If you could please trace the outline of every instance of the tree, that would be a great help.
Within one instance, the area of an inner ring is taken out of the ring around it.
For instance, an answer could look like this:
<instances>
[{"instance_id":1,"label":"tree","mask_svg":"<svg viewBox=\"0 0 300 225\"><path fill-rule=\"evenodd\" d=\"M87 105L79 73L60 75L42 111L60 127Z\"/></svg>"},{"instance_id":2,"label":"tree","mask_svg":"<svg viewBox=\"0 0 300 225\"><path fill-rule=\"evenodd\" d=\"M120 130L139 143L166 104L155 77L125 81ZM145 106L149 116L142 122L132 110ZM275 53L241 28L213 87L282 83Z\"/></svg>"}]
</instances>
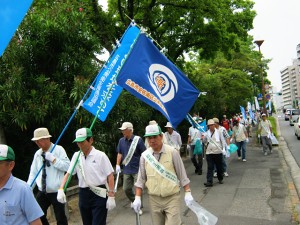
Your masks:
<instances>
[{"instance_id":1,"label":"tree","mask_svg":"<svg viewBox=\"0 0 300 225\"><path fill-rule=\"evenodd\" d=\"M139 25L146 29L147 33L162 46L167 49L167 55L173 62L183 60L183 53L191 51L198 52L202 58L213 58L218 51L223 52L225 56L230 58L233 52L238 52L242 43L248 39L248 31L253 28L253 20L256 13L252 10L254 3L249 0L237 0L233 1L215 0L206 0L202 1L196 0L166 0L162 1L152 0L151 1L145 0L109 0L109 13L116 22L117 26L122 29L128 25L130 21L129 18L133 19Z\"/></svg>"}]
</instances>

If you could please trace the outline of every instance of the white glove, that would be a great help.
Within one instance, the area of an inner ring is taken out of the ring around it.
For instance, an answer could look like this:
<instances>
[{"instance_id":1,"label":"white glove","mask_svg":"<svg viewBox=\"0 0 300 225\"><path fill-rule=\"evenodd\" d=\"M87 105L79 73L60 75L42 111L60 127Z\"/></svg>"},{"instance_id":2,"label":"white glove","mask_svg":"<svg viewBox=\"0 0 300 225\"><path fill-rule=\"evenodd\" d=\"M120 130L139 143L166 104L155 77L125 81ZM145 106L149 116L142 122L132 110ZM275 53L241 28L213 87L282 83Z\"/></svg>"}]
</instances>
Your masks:
<instances>
[{"instance_id":1,"label":"white glove","mask_svg":"<svg viewBox=\"0 0 300 225\"><path fill-rule=\"evenodd\" d=\"M247 139L246 137L246 143L250 142L249 141L248 137Z\"/></svg>"},{"instance_id":2,"label":"white glove","mask_svg":"<svg viewBox=\"0 0 300 225\"><path fill-rule=\"evenodd\" d=\"M120 173L121 171L121 169L119 165L116 165L116 173Z\"/></svg>"},{"instance_id":3,"label":"white glove","mask_svg":"<svg viewBox=\"0 0 300 225\"><path fill-rule=\"evenodd\" d=\"M63 204L66 203L66 196L63 189L59 189L57 194L57 198L58 202L63 203Z\"/></svg>"},{"instance_id":4,"label":"white glove","mask_svg":"<svg viewBox=\"0 0 300 225\"><path fill-rule=\"evenodd\" d=\"M258 138L262 137L260 136L262 135L258 134Z\"/></svg>"},{"instance_id":5,"label":"white glove","mask_svg":"<svg viewBox=\"0 0 300 225\"><path fill-rule=\"evenodd\" d=\"M227 151L230 151L230 146L227 146Z\"/></svg>"},{"instance_id":6,"label":"white glove","mask_svg":"<svg viewBox=\"0 0 300 225\"><path fill-rule=\"evenodd\" d=\"M231 144L233 140L231 137L230 140Z\"/></svg>"},{"instance_id":7,"label":"white glove","mask_svg":"<svg viewBox=\"0 0 300 225\"><path fill-rule=\"evenodd\" d=\"M185 192L185 198L184 199L187 206L191 205L193 200L194 200L191 194L191 192Z\"/></svg>"},{"instance_id":8,"label":"white glove","mask_svg":"<svg viewBox=\"0 0 300 225\"><path fill-rule=\"evenodd\" d=\"M51 162L52 162L56 159L54 155L52 153L48 152L46 152L45 155L45 159Z\"/></svg>"},{"instance_id":9,"label":"white glove","mask_svg":"<svg viewBox=\"0 0 300 225\"><path fill-rule=\"evenodd\" d=\"M133 208L136 213L140 213L139 212L141 208L141 196L135 196L135 199L132 205Z\"/></svg>"},{"instance_id":10,"label":"white glove","mask_svg":"<svg viewBox=\"0 0 300 225\"><path fill-rule=\"evenodd\" d=\"M106 207L108 210L109 211L115 208L116 207L115 198L116 197L108 197L106 205Z\"/></svg>"},{"instance_id":11,"label":"white glove","mask_svg":"<svg viewBox=\"0 0 300 225\"><path fill-rule=\"evenodd\" d=\"M226 151L224 147L222 150L222 154L225 156L226 155Z\"/></svg>"}]
</instances>

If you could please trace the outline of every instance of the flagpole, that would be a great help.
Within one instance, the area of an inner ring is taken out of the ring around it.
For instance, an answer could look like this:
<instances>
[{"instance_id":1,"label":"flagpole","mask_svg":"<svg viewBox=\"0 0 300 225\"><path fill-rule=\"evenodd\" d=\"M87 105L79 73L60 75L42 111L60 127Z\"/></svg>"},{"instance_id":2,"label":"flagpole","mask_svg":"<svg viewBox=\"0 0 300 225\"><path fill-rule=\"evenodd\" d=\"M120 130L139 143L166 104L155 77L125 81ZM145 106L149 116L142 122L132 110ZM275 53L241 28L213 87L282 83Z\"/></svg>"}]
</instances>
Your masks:
<instances>
[{"instance_id":1,"label":"flagpole","mask_svg":"<svg viewBox=\"0 0 300 225\"><path fill-rule=\"evenodd\" d=\"M70 123L73 119L78 111L80 107L81 106L82 106L83 101L86 97L91 89L91 87L93 87L96 81L98 76L96 76L92 83L86 92L82 99L79 103L69 120L65 127L58 138L50 152L52 153L54 149L60 140L62 136L66 130ZM110 59L116 50L118 48L114 48L108 59L103 66L98 74L100 74L103 69L104 68L105 68ZM38 176L42 170L44 166L45 165L42 165L35 177L30 186L31 187L33 186ZM96 118L95 118L91 127L93 127L93 125L95 122ZM125 34L130 27L130 26L126 29ZM120 41L123 39L124 35L123 35L120 40ZM106 97L105 99L107 99L107 94ZM99 114L97 111L97 115ZM134 25L132 24L131 24L132 26Z\"/></svg>"}]
</instances>

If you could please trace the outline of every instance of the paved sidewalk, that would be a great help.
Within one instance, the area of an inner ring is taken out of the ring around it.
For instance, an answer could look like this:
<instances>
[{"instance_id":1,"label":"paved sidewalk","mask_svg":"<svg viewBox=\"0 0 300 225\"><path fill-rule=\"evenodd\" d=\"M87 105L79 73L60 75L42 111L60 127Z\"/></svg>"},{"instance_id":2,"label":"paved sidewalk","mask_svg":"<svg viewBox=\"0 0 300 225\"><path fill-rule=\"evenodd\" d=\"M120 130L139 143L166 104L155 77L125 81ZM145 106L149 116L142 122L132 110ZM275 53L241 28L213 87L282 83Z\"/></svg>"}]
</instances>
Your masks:
<instances>
[{"instance_id":1,"label":"paved sidewalk","mask_svg":"<svg viewBox=\"0 0 300 225\"><path fill-rule=\"evenodd\" d=\"M284 157L288 150L285 146L284 140L279 139L279 146L274 146L272 155L264 156L262 152L262 147L256 142L256 138L251 138L247 146L247 163L237 159L237 155L233 154L228 160L228 169L229 177L224 178L224 184L219 184L215 178L213 187L207 188L202 184L206 181L206 163L204 159L203 171L203 175L196 175L192 164L189 159L183 158L189 178L191 179L191 186L192 194L195 200L219 219L217 224L224 225L282 225L297 224L297 207L299 200L289 168ZM117 208L108 213L108 225L136 225L136 220L135 215L130 206L130 204L120 187L116 195ZM185 225L196 225L198 224L196 215L185 206L184 199L184 194L182 191L182 220ZM69 225L76 225L82 224L78 210L76 197L70 203L72 211L70 213ZM144 193L144 212L141 218L141 225L152 225L148 205L148 196Z\"/></svg>"}]
</instances>

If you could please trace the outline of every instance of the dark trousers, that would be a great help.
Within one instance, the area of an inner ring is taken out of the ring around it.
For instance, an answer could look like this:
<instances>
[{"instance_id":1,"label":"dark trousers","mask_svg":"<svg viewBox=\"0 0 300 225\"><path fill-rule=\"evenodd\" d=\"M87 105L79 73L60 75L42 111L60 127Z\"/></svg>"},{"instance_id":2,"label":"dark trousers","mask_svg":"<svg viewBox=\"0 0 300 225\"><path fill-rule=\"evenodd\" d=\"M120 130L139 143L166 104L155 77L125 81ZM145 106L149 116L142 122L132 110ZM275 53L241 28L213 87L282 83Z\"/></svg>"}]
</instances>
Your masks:
<instances>
[{"instance_id":1,"label":"dark trousers","mask_svg":"<svg viewBox=\"0 0 300 225\"><path fill-rule=\"evenodd\" d=\"M44 213L44 214L41 218L42 224L45 225L49 225L49 223L46 217L47 215L47 211L51 204L53 207L57 223L57 225L68 225L68 222L65 213L65 204L63 204L57 201L57 192L53 193L44 193L39 191L36 197L36 199Z\"/></svg>"},{"instance_id":2,"label":"dark trousers","mask_svg":"<svg viewBox=\"0 0 300 225\"><path fill-rule=\"evenodd\" d=\"M106 225L107 211L106 206L107 198L104 198L100 197L94 193L88 188L80 188L79 191L79 207L82 219L83 225Z\"/></svg>"},{"instance_id":3,"label":"dark trousers","mask_svg":"<svg viewBox=\"0 0 300 225\"><path fill-rule=\"evenodd\" d=\"M195 172L202 172L203 158L203 151L202 154L198 155L193 154L195 146L196 145L191 145L190 156L192 162L195 167Z\"/></svg>"},{"instance_id":4,"label":"dark trousers","mask_svg":"<svg viewBox=\"0 0 300 225\"><path fill-rule=\"evenodd\" d=\"M224 170L223 172L223 167L222 163L223 157L222 153L218 154L206 154L207 166L207 183L211 183L212 185L213 181L214 165L216 166L217 172L217 176L219 181L221 181L223 180L223 176Z\"/></svg>"}]
</instances>

